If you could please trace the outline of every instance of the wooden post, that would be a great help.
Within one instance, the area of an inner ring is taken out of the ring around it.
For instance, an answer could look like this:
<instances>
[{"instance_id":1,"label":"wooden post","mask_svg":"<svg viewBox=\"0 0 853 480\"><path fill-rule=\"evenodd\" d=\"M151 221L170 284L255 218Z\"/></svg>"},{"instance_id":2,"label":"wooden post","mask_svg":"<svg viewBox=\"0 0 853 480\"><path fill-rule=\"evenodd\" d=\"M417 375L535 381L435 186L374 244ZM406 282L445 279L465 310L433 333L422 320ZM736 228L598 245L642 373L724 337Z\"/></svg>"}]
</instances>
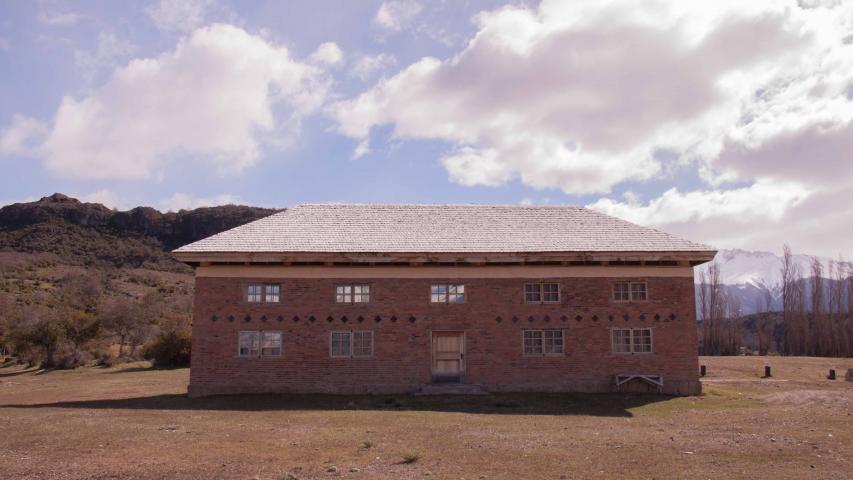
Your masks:
<instances>
[{"instance_id":1,"label":"wooden post","mask_svg":"<svg viewBox=\"0 0 853 480\"><path fill-rule=\"evenodd\" d=\"M700 368L700 377L705 377L706 375L706 365L701 365Z\"/></svg>"},{"instance_id":2,"label":"wooden post","mask_svg":"<svg viewBox=\"0 0 853 480\"><path fill-rule=\"evenodd\" d=\"M830 369L829 372L829 374L827 378L830 380L836 380L836 373L835 369Z\"/></svg>"},{"instance_id":3,"label":"wooden post","mask_svg":"<svg viewBox=\"0 0 853 480\"><path fill-rule=\"evenodd\" d=\"M771 372L771 368L769 365L765 365L764 370L764 378L768 378L772 377Z\"/></svg>"}]
</instances>

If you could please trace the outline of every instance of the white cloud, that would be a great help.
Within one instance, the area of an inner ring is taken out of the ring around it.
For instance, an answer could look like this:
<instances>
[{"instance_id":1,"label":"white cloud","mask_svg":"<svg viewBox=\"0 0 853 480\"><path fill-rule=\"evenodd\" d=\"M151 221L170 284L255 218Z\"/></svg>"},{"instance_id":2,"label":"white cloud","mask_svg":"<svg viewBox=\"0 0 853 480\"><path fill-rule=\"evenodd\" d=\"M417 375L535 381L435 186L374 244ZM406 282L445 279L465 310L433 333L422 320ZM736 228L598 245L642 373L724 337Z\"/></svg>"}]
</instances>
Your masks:
<instances>
[{"instance_id":1,"label":"white cloud","mask_svg":"<svg viewBox=\"0 0 853 480\"><path fill-rule=\"evenodd\" d=\"M189 194L178 192L167 198L161 200L159 204L161 209L165 211L172 211L176 212L183 209L193 209L203 207L207 207L234 204L246 204L239 196L228 194L222 194L211 197L195 197Z\"/></svg>"},{"instance_id":2,"label":"white cloud","mask_svg":"<svg viewBox=\"0 0 853 480\"><path fill-rule=\"evenodd\" d=\"M570 194L606 193L619 183L659 178L667 169L656 153L662 150L677 152L678 163L701 162L708 180L721 176L751 182L770 173L715 163L723 151L739 145L753 150L783 135L819 126L825 131L849 124L853 111L847 90L853 79L853 45L842 42L849 29L844 20L853 16L853 3L838 3L832 8L800 8L795 1L725 1L701 3L664 1L654 3L544 0L538 8L506 7L477 16L479 31L462 52L450 59L423 58L353 99L337 103L330 110L344 134L360 140L369 137L372 128L390 124L397 139L442 139L455 147L442 161L452 180L465 185L499 185L515 179L537 188L558 188Z\"/></svg>"},{"instance_id":3,"label":"white cloud","mask_svg":"<svg viewBox=\"0 0 853 480\"><path fill-rule=\"evenodd\" d=\"M33 155L36 145L43 140L48 131L47 125L35 119L21 115L15 115L12 120L11 125L5 129L0 130L0 156L23 155Z\"/></svg>"},{"instance_id":4,"label":"white cloud","mask_svg":"<svg viewBox=\"0 0 853 480\"><path fill-rule=\"evenodd\" d=\"M351 157L353 159L357 159L362 157L370 152L370 147L369 140L365 139L360 142L355 148Z\"/></svg>"},{"instance_id":5,"label":"white cloud","mask_svg":"<svg viewBox=\"0 0 853 480\"><path fill-rule=\"evenodd\" d=\"M38 17L38 21L43 24L51 26L70 26L75 24L82 18L79 14L72 12L53 12L41 11Z\"/></svg>"},{"instance_id":6,"label":"white cloud","mask_svg":"<svg viewBox=\"0 0 853 480\"><path fill-rule=\"evenodd\" d=\"M265 146L280 147L299 132L301 119L318 108L324 100L330 81L320 68L293 59L286 48L230 25L216 24L196 30L173 50L152 58L138 59L114 70L108 81L82 98L64 97L56 114L50 135L40 149L49 170L62 175L86 178L149 178L162 176L170 161L185 156L191 156L221 173L238 172L254 164Z\"/></svg>"},{"instance_id":7,"label":"white cloud","mask_svg":"<svg viewBox=\"0 0 853 480\"><path fill-rule=\"evenodd\" d=\"M396 65L396 59L393 55L386 53L382 53L374 55L360 55L355 61L350 69L350 74L355 77L363 81L369 80L373 78L377 75Z\"/></svg>"},{"instance_id":8,"label":"white cloud","mask_svg":"<svg viewBox=\"0 0 853 480\"><path fill-rule=\"evenodd\" d=\"M128 57L137 51L138 47L134 44L124 39L120 38L112 32L100 32L98 36L98 44L94 52L89 52L82 50L76 50L74 54L77 65L84 73L86 76L91 78L97 68L102 67L114 67L117 61Z\"/></svg>"},{"instance_id":9,"label":"white cloud","mask_svg":"<svg viewBox=\"0 0 853 480\"><path fill-rule=\"evenodd\" d=\"M165 31L191 31L203 24L209 11L214 4L213 0L161 0L157 3L152 5L145 9L146 12L158 28Z\"/></svg>"},{"instance_id":10,"label":"white cloud","mask_svg":"<svg viewBox=\"0 0 853 480\"><path fill-rule=\"evenodd\" d=\"M312 62L322 65L336 65L343 61L343 53L336 43L332 42L327 42L320 45L310 57Z\"/></svg>"},{"instance_id":11,"label":"white cloud","mask_svg":"<svg viewBox=\"0 0 853 480\"><path fill-rule=\"evenodd\" d=\"M412 0L390 0L382 3L376 13L373 20L374 24L386 30L393 32L398 32L409 26L412 22L422 11L423 7L419 2Z\"/></svg>"},{"instance_id":12,"label":"white cloud","mask_svg":"<svg viewBox=\"0 0 853 480\"><path fill-rule=\"evenodd\" d=\"M83 202L95 203L99 203L109 208L119 208L126 207L121 201L120 196L112 190L105 188L86 194L77 196L78 199Z\"/></svg>"}]
</instances>

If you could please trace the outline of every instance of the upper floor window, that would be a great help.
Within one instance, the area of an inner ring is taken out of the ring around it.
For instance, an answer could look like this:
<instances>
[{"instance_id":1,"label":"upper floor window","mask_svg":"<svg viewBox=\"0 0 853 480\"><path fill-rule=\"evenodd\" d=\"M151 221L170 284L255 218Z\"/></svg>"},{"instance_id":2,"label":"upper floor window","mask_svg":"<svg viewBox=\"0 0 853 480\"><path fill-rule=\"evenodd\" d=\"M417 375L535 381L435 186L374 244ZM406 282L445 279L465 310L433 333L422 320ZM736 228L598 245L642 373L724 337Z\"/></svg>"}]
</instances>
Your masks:
<instances>
[{"instance_id":1,"label":"upper floor window","mask_svg":"<svg viewBox=\"0 0 853 480\"><path fill-rule=\"evenodd\" d=\"M431 296L430 298L432 303L461 303L465 302L465 287L461 284L435 284L431 286Z\"/></svg>"},{"instance_id":2,"label":"upper floor window","mask_svg":"<svg viewBox=\"0 0 853 480\"><path fill-rule=\"evenodd\" d=\"M370 285L364 284L358 284L354 285L336 285L336 303L370 303L371 288Z\"/></svg>"},{"instance_id":3,"label":"upper floor window","mask_svg":"<svg viewBox=\"0 0 853 480\"><path fill-rule=\"evenodd\" d=\"M373 331L334 331L330 333L330 357L368 357L373 355Z\"/></svg>"},{"instance_id":4,"label":"upper floor window","mask_svg":"<svg viewBox=\"0 0 853 480\"><path fill-rule=\"evenodd\" d=\"M559 329L548 329L544 330L523 330L523 353L530 356L539 355L562 355L564 352L564 341L563 330Z\"/></svg>"},{"instance_id":5,"label":"upper floor window","mask_svg":"<svg viewBox=\"0 0 853 480\"><path fill-rule=\"evenodd\" d=\"M613 300L621 302L636 301L643 301L647 300L647 287L646 282L617 282L613 284Z\"/></svg>"},{"instance_id":6,"label":"upper floor window","mask_svg":"<svg viewBox=\"0 0 853 480\"><path fill-rule=\"evenodd\" d=\"M247 286L246 293L246 301L249 303L280 303L280 285L276 284L252 284Z\"/></svg>"},{"instance_id":7,"label":"upper floor window","mask_svg":"<svg viewBox=\"0 0 853 480\"><path fill-rule=\"evenodd\" d=\"M525 285L525 303L559 303L560 299L560 289L558 283L534 283Z\"/></svg>"},{"instance_id":8,"label":"upper floor window","mask_svg":"<svg viewBox=\"0 0 853 480\"><path fill-rule=\"evenodd\" d=\"M637 328L635 329L612 329L612 351L615 353L652 353L652 332L650 328Z\"/></svg>"}]
</instances>

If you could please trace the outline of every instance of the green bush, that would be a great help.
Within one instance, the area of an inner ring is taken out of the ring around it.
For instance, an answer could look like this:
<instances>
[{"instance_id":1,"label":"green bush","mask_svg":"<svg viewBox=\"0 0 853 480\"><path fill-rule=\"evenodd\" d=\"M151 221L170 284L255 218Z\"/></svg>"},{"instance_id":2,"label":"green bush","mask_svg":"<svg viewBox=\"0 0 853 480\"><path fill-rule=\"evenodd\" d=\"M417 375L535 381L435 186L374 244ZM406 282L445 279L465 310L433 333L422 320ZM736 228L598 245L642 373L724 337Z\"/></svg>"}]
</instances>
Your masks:
<instances>
[{"instance_id":1,"label":"green bush","mask_svg":"<svg viewBox=\"0 0 853 480\"><path fill-rule=\"evenodd\" d=\"M162 333L143 347L143 357L151 362L156 368L168 368L188 366L190 362L191 336L189 332L185 330L175 330Z\"/></svg>"}]
</instances>

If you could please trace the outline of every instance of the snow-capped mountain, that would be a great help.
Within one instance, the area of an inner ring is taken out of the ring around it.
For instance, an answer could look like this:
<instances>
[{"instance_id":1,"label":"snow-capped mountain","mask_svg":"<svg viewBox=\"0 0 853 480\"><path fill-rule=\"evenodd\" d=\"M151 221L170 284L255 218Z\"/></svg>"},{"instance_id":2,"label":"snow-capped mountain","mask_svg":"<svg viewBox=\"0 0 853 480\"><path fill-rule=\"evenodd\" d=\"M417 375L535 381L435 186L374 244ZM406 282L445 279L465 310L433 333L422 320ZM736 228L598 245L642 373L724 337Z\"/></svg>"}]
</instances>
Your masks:
<instances>
[{"instance_id":1,"label":"snow-capped mountain","mask_svg":"<svg viewBox=\"0 0 853 480\"><path fill-rule=\"evenodd\" d=\"M714 261L719 266L721 283L728 285L753 285L759 287L765 286L771 289L781 284L781 275L782 257L773 253L760 251L748 251L737 249L733 250L720 250ZM807 255L795 254L792 259L805 277L811 276L811 257ZM828 278L830 258L819 257L823 265L823 276ZM707 271L711 263L700 266L696 270L695 281L699 282L700 272Z\"/></svg>"}]
</instances>

